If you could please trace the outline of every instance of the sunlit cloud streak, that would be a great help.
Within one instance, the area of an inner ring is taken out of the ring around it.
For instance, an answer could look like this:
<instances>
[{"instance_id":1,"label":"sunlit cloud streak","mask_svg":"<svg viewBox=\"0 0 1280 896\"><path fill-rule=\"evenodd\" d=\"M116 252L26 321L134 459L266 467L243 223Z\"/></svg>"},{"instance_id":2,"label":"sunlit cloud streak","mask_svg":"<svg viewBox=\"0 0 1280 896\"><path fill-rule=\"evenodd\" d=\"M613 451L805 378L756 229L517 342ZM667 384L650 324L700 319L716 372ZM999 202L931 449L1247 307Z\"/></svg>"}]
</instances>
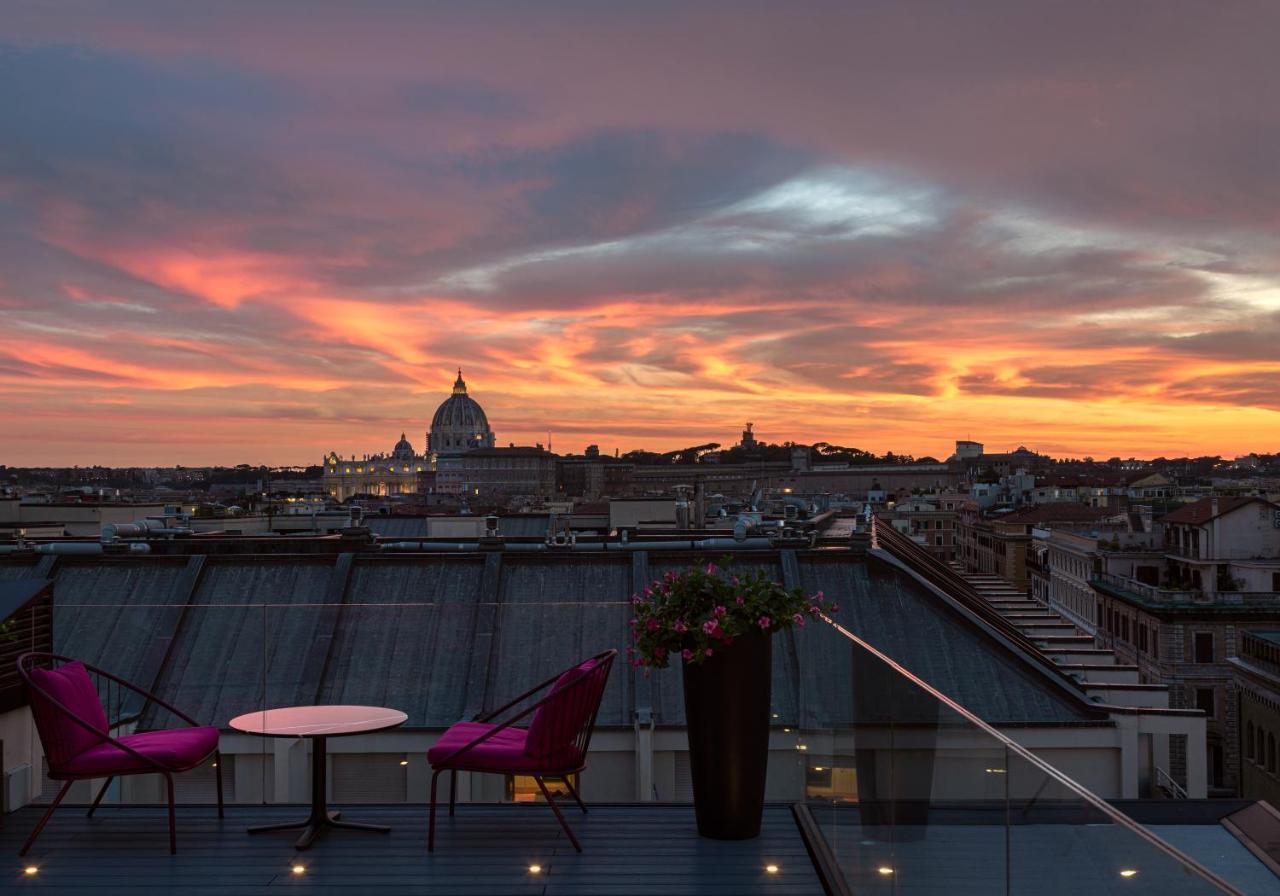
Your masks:
<instances>
[{"instance_id":1,"label":"sunlit cloud streak","mask_svg":"<svg viewBox=\"0 0 1280 896\"><path fill-rule=\"evenodd\" d=\"M822 440L943 457L957 436L1075 455L1226 453L1280 448L1280 186L1273 164L1280 155L1280 66L1270 45L1280 14L1272 5L988 4L979 10L813 3L797 10L712 3L634 8L572 4L390 5L359 11L304 4L202 5L177 18L166 4L12 6L0 53L0 405L0 463L314 462L325 451L386 451L403 429L416 444L460 365L504 444L554 439L557 450L669 447L734 439L746 419L768 440Z\"/></svg>"}]
</instances>

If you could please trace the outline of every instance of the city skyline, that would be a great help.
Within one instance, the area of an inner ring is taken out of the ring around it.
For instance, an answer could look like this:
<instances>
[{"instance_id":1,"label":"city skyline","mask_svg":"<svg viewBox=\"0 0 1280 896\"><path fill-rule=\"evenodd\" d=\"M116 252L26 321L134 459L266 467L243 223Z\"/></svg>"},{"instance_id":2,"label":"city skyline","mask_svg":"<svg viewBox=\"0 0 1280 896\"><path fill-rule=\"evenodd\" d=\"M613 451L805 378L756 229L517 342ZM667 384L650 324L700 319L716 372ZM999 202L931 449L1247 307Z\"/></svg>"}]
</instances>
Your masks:
<instances>
[{"instance_id":1,"label":"city skyline","mask_svg":"<svg viewBox=\"0 0 1280 896\"><path fill-rule=\"evenodd\" d=\"M1195 4L993 4L919 14L903 7L725 5L385 7L377 13L280 3L260 10L219 5L183 11L144 3L11 6L0 42L0 107L8 128L0 149L0 462L15 466L306 463L330 450L386 451L404 429L415 446L460 365L502 444L553 440L557 446L668 450L711 440L729 445L748 419L767 442L825 439L871 451L946 457L957 437L1062 456L1230 456L1280 447L1280 255L1280 111L1272 101L1280 70L1272 46L1280 8L1261 4L1211 10Z\"/></svg>"}]
</instances>

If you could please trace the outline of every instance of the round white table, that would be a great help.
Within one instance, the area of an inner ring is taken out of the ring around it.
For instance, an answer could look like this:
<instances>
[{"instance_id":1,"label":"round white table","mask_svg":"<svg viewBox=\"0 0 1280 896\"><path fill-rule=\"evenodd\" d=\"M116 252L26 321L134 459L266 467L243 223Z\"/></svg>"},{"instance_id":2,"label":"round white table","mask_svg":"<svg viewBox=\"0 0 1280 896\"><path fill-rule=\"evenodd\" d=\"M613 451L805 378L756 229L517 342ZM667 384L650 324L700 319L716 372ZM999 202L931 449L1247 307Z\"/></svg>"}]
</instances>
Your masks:
<instances>
[{"instance_id":1,"label":"round white table","mask_svg":"<svg viewBox=\"0 0 1280 896\"><path fill-rule=\"evenodd\" d=\"M228 725L233 729L246 733L269 737L309 738L312 742L312 764L311 813L304 821L251 827L249 833L297 829L304 829L295 846L300 850L306 850L321 832L329 827L386 833L390 830L388 826L340 821L340 812L327 810L327 738L375 732L397 727L408 719L403 711L380 707L336 705L289 707L250 712L232 719Z\"/></svg>"}]
</instances>

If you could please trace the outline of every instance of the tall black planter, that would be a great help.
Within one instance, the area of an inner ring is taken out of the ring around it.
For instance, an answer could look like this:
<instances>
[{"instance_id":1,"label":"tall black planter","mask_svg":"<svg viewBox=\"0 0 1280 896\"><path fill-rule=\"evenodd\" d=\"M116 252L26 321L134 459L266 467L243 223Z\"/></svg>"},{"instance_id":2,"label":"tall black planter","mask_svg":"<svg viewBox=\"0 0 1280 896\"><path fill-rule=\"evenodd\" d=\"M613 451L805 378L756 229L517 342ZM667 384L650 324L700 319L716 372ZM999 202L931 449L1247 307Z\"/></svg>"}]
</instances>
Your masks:
<instances>
[{"instance_id":1,"label":"tall black planter","mask_svg":"<svg viewBox=\"0 0 1280 896\"><path fill-rule=\"evenodd\" d=\"M737 638L730 647L718 649L701 664L683 666L684 695L697 826L701 836L715 839L736 840L755 838L760 832L766 777L770 712L772 637L760 630Z\"/></svg>"}]
</instances>

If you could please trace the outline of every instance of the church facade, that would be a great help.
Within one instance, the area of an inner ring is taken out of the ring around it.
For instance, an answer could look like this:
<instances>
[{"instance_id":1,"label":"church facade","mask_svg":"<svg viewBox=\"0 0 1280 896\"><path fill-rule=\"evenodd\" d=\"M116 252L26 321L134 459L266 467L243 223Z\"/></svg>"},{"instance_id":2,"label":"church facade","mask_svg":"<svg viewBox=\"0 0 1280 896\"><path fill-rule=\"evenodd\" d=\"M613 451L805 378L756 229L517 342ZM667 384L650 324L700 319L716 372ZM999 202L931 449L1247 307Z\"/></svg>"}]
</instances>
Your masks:
<instances>
[{"instance_id":1,"label":"church facade","mask_svg":"<svg viewBox=\"0 0 1280 896\"><path fill-rule=\"evenodd\" d=\"M473 450L494 448L495 436L480 405L467 394L467 388L460 369L451 395L439 406L425 435L427 449L419 455L403 433L390 453L346 458L332 451L323 460L323 483L326 494L340 501L359 495L390 496L412 494L431 490L439 459L456 457Z\"/></svg>"}]
</instances>

